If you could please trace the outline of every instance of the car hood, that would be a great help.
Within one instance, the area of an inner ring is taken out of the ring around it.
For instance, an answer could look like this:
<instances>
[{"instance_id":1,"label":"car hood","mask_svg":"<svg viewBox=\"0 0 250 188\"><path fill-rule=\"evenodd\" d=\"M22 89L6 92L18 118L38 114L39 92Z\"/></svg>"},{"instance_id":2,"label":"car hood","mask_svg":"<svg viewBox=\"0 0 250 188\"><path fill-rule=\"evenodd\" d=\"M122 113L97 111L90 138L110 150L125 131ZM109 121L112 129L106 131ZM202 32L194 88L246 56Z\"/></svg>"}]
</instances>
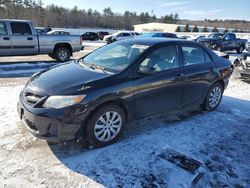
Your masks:
<instances>
[{"instance_id":1,"label":"car hood","mask_svg":"<svg viewBox=\"0 0 250 188\"><path fill-rule=\"evenodd\" d=\"M76 94L80 92L85 88L90 88L90 82L110 76L102 72L98 72L87 67L82 67L77 63L73 62L69 62L64 64L52 67L49 69L36 74L29 80L25 88L26 92L31 92L35 94L46 96L51 95L69 95Z\"/></svg>"}]
</instances>

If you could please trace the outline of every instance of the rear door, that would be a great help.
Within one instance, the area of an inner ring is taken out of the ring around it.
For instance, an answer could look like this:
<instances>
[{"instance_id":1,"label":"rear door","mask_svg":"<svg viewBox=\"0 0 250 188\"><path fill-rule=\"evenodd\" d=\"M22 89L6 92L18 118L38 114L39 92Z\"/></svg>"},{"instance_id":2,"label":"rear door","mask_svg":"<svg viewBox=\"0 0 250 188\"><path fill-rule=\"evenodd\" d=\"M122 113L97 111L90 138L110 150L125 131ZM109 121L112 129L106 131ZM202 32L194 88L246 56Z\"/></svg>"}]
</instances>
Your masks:
<instances>
[{"instance_id":1,"label":"rear door","mask_svg":"<svg viewBox=\"0 0 250 188\"><path fill-rule=\"evenodd\" d=\"M0 22L0 56L7 56L12 54L11 45L11 37L10 37L8 32L6 23L4 22Z\"/></svg>"},{"instance_id":2,"label":"rear door","mask_svg":"<svg viewBox=\"0 0 250 188\"><path fill-rule=\"evenodd\" d=\"M10 26L12 34L11 38L12 42L12 45L13 55L33 55L38 54L38 43L36 33L33 33L33 32L29 23L23 22L10 22Z\"/></svg>"},{"instance_id":3,"label":"rear door","mask_svg":"<svg viewBox=\"0 0 250 188\"><path fill-rule=\"evenodd\" d=\"M203 100L208 90L212 83L216 80L218 75L215 71L215 66L209 54L200 46L193 44L182 44L182 49L184 68L184 79L185 85L184 89L183 102L182 102L184 106L187 105L196 103L197 104L201 103Z\"/></svg>"}]
</instances>

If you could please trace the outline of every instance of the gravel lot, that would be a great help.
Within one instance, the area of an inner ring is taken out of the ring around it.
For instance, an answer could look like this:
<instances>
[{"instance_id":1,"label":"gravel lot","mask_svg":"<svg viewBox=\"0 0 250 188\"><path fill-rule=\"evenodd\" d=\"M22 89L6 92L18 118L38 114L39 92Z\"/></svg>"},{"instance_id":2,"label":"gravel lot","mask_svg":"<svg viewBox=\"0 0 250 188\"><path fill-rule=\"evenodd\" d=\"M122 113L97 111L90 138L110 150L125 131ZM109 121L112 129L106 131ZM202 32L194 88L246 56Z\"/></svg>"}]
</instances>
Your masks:
<instances>
[{"instance_id":1,"label":"gravel lot","mask_svg":"<svg viewBox=\"0 0 250 188\"><path fill-rule=\"evenodd\" d=\"M201 187L250 187L250 111L250 83L238 80L231 80L230 84L226 91L221 106L214 112L201 112L197 110L189 112L181 112L149 118L132 124L128 126L120 141L110 146L97 149L89 149L83 148L75 141L59 144L49 144L45 141L33 137L27 130L19 119L16 110L16 104L19 92L28 78L0 79L0 123L1 127L0 134L0 179L2 187L120 187ZM192 173L171 162L161 156L170 156L175 152L200 162L199 168Z\"/></svg>"}]
</instances>

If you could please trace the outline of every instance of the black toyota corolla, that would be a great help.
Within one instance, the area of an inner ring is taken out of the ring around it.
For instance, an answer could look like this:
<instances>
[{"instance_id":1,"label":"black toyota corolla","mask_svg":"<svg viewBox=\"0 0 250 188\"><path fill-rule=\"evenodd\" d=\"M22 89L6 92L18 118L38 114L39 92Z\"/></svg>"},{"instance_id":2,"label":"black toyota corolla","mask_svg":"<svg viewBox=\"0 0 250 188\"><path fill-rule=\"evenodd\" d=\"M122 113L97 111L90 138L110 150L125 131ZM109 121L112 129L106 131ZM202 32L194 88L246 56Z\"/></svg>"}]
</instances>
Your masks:
<instances>
[{"instance_id":1,"label":"black toyota corolla","mask_svg":"<svg viewBox=\"0 0 250 188\"><path fill-rule=\"evenodd\" d=\"M233 69L229 61L218 56L213 52L201 44L194 42L175 39L133 39L113 43L98 49L80 59L56 66L32 76L21 93L18 105L18 112L25 125L36 136L54 142L60 142L72 139L84 138L92 146L103 146L112 143L118 139L127 122L174 109L182 109L189 106L201 105L204 110L212 111L219 105L223 92L227 85Z\"/></svg>"}]
</instances>

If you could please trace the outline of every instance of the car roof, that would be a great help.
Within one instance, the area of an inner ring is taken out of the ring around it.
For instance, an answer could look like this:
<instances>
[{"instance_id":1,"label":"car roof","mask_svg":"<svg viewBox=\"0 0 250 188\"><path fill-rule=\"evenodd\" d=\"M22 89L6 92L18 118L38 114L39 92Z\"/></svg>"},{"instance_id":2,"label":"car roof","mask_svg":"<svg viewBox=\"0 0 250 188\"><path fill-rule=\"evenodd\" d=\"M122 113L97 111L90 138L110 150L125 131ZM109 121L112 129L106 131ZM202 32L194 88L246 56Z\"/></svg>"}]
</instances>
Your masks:
<instances>
[{"instance_id":1,"label":"car roof","mask_svg":"<svg viewBox=\"0 0 250 188\"><path fill-rule=\"evenodd\" d=\"M131 43L143 45L147 45L151 46L164 44L169 43L177 43L175 42L180 43L191 44L200 45L199 43L192 41L188 41L184 39L172 38L134 38L136 39L132 39L117 41L120 43Z\"/></svg>"},{"instance_id":2,"label":"car roof","mask_svg":"<svg viewBox=\"0 0 250 188\"><path fill-rule=\"evenodd\" d=\"M54 30L47 32L50 33L57 32L61 32L70 33L68 31L58 30Z\"/></svg>"},{"instance_id":3,"label":"car roof","mask_svg":"<svg viewBox=\"0 0 250 188\"><path fill-rule=\"evenodd\" d=\"M3 21L7 22L5 21L10 22L25 22L29 23L32 21L30 20L25 20L11 19L0 19L0 21Z\"/></svg>"}]
</instances>

